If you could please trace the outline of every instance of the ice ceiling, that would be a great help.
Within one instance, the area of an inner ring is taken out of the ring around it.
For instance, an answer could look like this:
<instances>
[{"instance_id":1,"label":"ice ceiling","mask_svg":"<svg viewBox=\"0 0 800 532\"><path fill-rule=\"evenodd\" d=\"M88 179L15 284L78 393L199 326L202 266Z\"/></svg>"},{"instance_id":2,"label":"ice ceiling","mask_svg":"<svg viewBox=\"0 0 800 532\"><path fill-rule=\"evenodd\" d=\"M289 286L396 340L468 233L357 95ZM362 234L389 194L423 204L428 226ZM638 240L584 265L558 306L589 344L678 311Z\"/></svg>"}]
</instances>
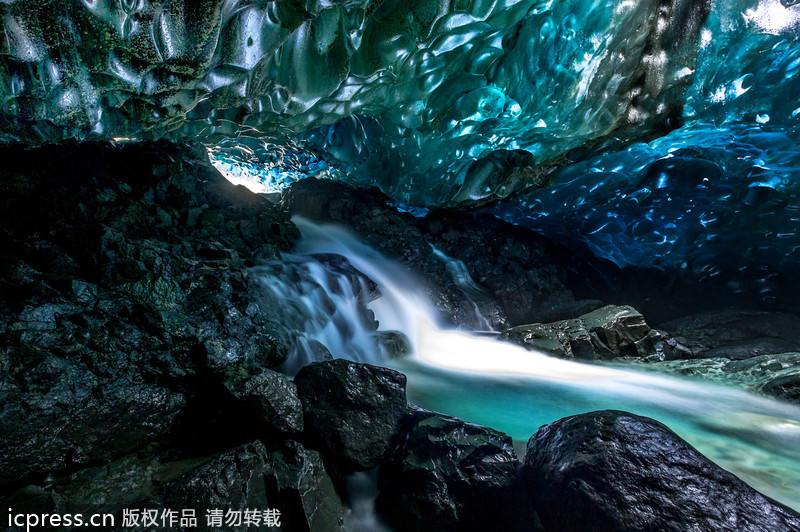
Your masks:
<instances>
[{"instance_id":1,"label":"ice ceiling","mask_svg":"<svg viewBox=\"0 0 800 532\"><path fill-rule=\"evenodd\" d=\"M326 168L362 182L372 181L399 198L418 201L458 201L507 192L541 180L549 167L572 149L589 146L613 136L626 139L650 137L680 124L685 92L691 80L708 2L693 0L420 0L280 1L211 0L30 0L1 2L4 37L1 60L3 140L41 141L72 137L190 137L221 144L221 159L228 150L234 164L244 156L257 164L287 155L290 160L277 180Z\"/></svg>"},{"instance_id":2,"label":"ice ceiling","mask_svg":"<svg viewBox=\"0 0 800 532\"><path fill-rule=\"evenodd\" d=\"M0 3L4 36L0 48L0 142L35 144L63 139L161 138L205 141L213 163L228 177L264 191L278 191L297 179L315 175L380 188L402 205L421 206L489 202L496 215L566 239L575 238L615 263L697 270L713 277L724 263L759 269L765 264L800 267L800 153L797 142L800 117L800 7L792 0L396 0L303 1L211 0L5 0Z\"/></svg>"}]
</instances>

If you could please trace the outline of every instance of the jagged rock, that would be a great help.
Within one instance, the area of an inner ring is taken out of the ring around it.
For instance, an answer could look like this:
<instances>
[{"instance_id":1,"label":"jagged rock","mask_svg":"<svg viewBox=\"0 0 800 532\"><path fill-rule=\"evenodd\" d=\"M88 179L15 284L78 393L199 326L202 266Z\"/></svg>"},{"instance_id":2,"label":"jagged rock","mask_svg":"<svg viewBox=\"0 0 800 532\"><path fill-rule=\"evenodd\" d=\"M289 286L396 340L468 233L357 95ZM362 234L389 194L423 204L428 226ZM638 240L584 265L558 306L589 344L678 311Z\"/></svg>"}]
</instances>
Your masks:
<instances>
[{"instance_id":1,"label":"jagged rock","mask_svg":"<svg viewBox=\"0 0 800 532\"><path fill-rule=\"evenodd\" d=\"M529 441L523 468L523 480L545 530L564 532L577 531L674 531L697 530L720 531L787 531L800 529L800 515L755 491L736 477L711 462L662 424L650 419L619 411L600 411L565 418L539 429Z\"/></svg>"},{"instance_id":2,"label":"jagged rock","mask_svg":"<svg viewBox=\"0 0 800 532\"><path fill-rule=\"evenodd\" d=\"M709 349L700 355L704 358L725 358L731 360L744 360L758 356L784 353L796 350L800 347L798 343L780 339L766 338L759 338L749 341L737 342Z\"/></svg>"},{"instance_id":3,"label":"jagged rock","mask_svg":"<svg viewBox=\"0 0 800 532\"><path fill-rule=\"evenodd\" d=\"M161 386L124 380L103 381L79 364L33 348L9 347L0 352L0 473L0 486L41 477L52 472L101 460L107 460L153 442L166 440L174 419L186 402L182 395Z\"/></svg>"},{"instance_id":4,"label":"jagged rock","mask_svg":"<svg viewBox=\"0 0 800 532\"><path fill-rule=\"evenodd\" d=\"M130 454L104 464L72 472L60 477L49 476L39 485L28 485L0 498L0 503L20 513L84 513L88 507L97 512L115 514L117 523L122 523L122 510L133 508L163 508L163 502L157 497L163 485L209 461L209 457L171 460L169 456L157 456L147 453Z\"/></svg>"},{"instance_id":5,"label":"jagged rock","mask_svg":"<svg viewBox=\"0 0 800 532\"><path fill-rule=\"evenodd\" d=\"M322 452L326 460L345 471L367 470L373 468L383 461L399 431L401 421L407 406L405 394L406 376L389 369L338 359L326 362L314 363L302 368L294 378L303 407L306 430L309 438Z\"/></svg>"},{"instance_id":6,"label":"jagged rock","mask_svg":"<svg viewBox=\"0 0 800 532\"><path fill-rule=\"evenodd\" d=\"M262 421L266 429L291 434L300 434L303 430L303 408L297 393L297 388L293 381L282 374L268 370L262 370L254 376L242 376L236 375L225 380L224 385L228 390L241 404L242 408L247 409L248 417L252 416Z\"/></svg>"},{"instance_id":7,"label":"jagged rock","mask_svg":"<svg viewBox=\"0 0 800 532\"><path fill-rule=\"evenodd\" d=\"M691 352L676 341L668 338L665 334L650 328L641 314L630 306L614 306L610 305L575 318L546 324L540 323L515 327L506 331L501 335L501 339L519 344L528 349L544 351L557 357L591 360L607 360L618 357L657 357L661 359L670 359L691 356Z\"/></svg>"},{"instance_id":8,"label":"jagged rock","mask_svg":"<svg viewBox=\"0 0 800 532\"><path fill-rule=\"evenodd\" d=\"M50 514L59 512L61 510L57 495L40 486L34 485L28 485L16 490L0 499L1 503L8 508L12 508L18 513L30 513L41 514L46 513ZM3 530L10 530L14 532L18 530L23 530L23 527L15 527L7 528L3 525L0 525Z\"/></svg>"},{"instance_id":9,"label":"jagged rock","mask_svg":"<svg viewBox=\"0 0 800 532\"><path fill-rule=\"evenodd\" d=\"M289 339L267 309L258 306L258 290L247 268L261 257L276 258L298 235L288 218L263 198L230 184L210 166L202 149L161 143L139 143L121 147L107 144L87 143L46 146L28 150L0 148L5 163L0 171L0 244L6 256L0 265L0 381L1 484L36 481L39 476L84 467L93 462L109 460L169 436L198 441L196 433L212 416L197 406L218 407L218 398L197 399L215 391L204 389L206 375L233 364L247 364L254 370L278 367L287 357ZM214 448L218 433L213 432L206 440Z\"/></svg>"},{"instance_id":10,"label":"jagged rock","mask_svg":"<svg viewBox=\"0 0 800 532\"><path fill-rule=\"evenodd\" d=\"M417 408L412 406L403 421L404 441L392 455L391 460L380 467L378 507L397 530L500 530L513 521L514 491L518 462L510 437L498 431L476 425L451 417Z\"/></svg>"},{"instance_id":11,"label":"jagged rock","mask_svg":"<svg viewBox=\"0 0 800 532\"><path fill-rule=\"evenodd\" d=\"M271 167L279 160L289 176L320 173L330 165L353 181L395 191L397 200L420 204L502 197L543 180L546 170L586 143L653 138L680 125L684 96L692 78L681 73L695 70L696 46L711 0L644 1L634 10L620 8L621 0L575 13L572 4L548 6L547 10L509 9L502 3L480 4L468 9L459 4L423 5L400 3L379 6L368 0L348 0L347 5L301 4L288 0L243 5L235 10L224 0L150 0L140 3L105 2L76 6L70 3L4 2L2 13L7 36L0 61L0 86L6 87L0 115L0 142L46 143L68 138L113 138L117 137L193 139L214 144L223 161ZM600 68L588 69L583 60L590 55L611 58ZM471 16L468 38L460 24L439 22ZM553 21L553 32L541 32L541 14ZM588 41L572 39L574 30L598 36ZM473 51L494 49L487 65ZM436 77L436 83L418 83L423 74ZM582 90L567 90L577 79L584 83ZM253 135L245 127L271 133ZM650 57L660 57L657 69Z\"/></svg>"},{"instance_id":12,"label":"jagged rock","mask_svg":"<svg viewBox=\"0 0 800 532\"><path fill-rule=\"evenodd\" d=\"M166 489L165 504L175 508L195 507L200 508L241 509L259 510L274 509L280 512L280 527L285 530L309 531L314 530L341 530L344 522L345 509L340 500L317 452L305 449L297 442L289 442L280 450L268 452L261 442L256 441L229 451L169 484ZM246 526L230 526L225 530L251 530Z\"/></svg>"}]
</instances>

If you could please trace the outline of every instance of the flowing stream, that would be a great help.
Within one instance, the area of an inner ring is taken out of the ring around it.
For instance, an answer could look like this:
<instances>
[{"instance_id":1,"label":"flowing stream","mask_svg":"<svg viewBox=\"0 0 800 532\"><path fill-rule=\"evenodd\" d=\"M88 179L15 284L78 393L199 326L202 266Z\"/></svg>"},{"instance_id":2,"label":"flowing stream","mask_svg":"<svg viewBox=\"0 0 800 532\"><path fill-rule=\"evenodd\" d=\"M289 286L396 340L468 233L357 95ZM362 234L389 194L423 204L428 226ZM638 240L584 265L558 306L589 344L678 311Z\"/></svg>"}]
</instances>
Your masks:
<instances>
[{"instance_id":1,"label":"flowing stream","mask_svg":"<svg viewBox=\"0 0 800 532\"><path fill-rule=\"evenodd\" d=\"M441 328L434 310L411 273L357 240L350 232L335 226L319 226L300 218L294 218L303 236L295 253L285 256L281 265L266 265L258 270L269 302L283 310L297 337L291 372L307 362L327 356L324 346L331 355L394 368L408 375L408 400L420 406L501 430L512 436L519 452L538 427L566 416L600 409L619 409L658 419L692 444L695 448L763 493L800 511L800 407L746 392L736 387L621 368L562 360L485 337ZM409 355L392 359L380 340L399 333L408 338ZM352 267L335 262L333 256L344 256ZM459 273L464 284L473 282Z\"/></svg>"}]
</instances>

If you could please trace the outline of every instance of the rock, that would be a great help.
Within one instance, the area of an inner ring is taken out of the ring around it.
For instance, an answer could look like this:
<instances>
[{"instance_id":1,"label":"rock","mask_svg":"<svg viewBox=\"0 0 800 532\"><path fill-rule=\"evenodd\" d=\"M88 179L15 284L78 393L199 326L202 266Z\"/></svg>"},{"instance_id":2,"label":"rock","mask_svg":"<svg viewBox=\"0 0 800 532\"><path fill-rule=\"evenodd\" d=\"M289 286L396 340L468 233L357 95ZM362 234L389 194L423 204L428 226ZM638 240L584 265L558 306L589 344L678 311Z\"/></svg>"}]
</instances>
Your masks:
<instances>
[{"instance_id":1,"label":"rock","mask_svg":"<svg viewBox=\"0 0 800 532\"><path fill-rule=\"evenodd\" d=\"M600 411L565 418L539 429L529 441L522 476L545 530L562 532L619 530L624 531L683 531L687 530L730 531L787 531L800 529L800 515L755 491L736 477L711 462L662 424L650 419L619 411Z\"/></svg>"},{"instance_id":2,"label":"rock","mask_svg":"<svg viewBox=\"0 0 800 532\"><path fill-rule=\"evenodd\" d=\"M0 486L26 480L33 480L53 472L115 457L139 448L151 442L166 441L175 418L185 404L184 396L161 386L124 380L102 381L81 365L36 349L11 348L0 351L0 462Z\"/></svg>"},{"instance_id":3,"label":"rock","mask_svg":"<svg viewBox=\"0 0 800 532\"><path fill-rule=\"evenodd\" d=\"M3 497L0 501L5 507L14 509L15 513L33 513L38 514L49 513L58 513L60 509L57 495L40 486L32 485L28 485L16 490ZM4 527L3 530L9 530Z\"/></svg>"},{"instance_id":4,"label":"rock","mask_svg":"<svg viewBox=\"0 0 800 532\"><path fill-rule=\"evenodd\" d=\"M211 417L230 417L231 411L216 413L221 403L218 388L205 388L208 374L217 375L230 366L246 364L251 375L280 366L287 357L290 340L269 309L258 307L260 289L247 268L258 260L276 258L299 235L285 214L259 196L231 184L212 168L202 148L146 141L122 147L98 143L68 144L21 150L0 169L0 183L6 193L0 197L0 241L6 257L0 266L0 475L0 485L30 483L49 473L59 475L99 462L106 462L150 444L192 439ZM212 430L206 439L214 453L219 451L218 433ZM298 430L296 411L291 430Z\"/></svg>"},{"instance_id":5,"label":"rock","mask_svg":"<svg viewBox=\"0 0 800 532\"><path fill-rule=\"evenodd\" d=\"M709 358L725 357L733 360L775 354L800 351L800 316L777 312L733 310L723 310L687 316L664 323L663 328L673 336L681 338L698 356Z\"/></svg>"},{"instance_id":6,"label":"rock","mask_svg":"<svg viewBox=\"0 0 800 532\"><path fill-rule=\"evenodd\" d=\"M379 348L386 357L391 358L402 358L408 355L411 351L411 343L405 334L399 331L377 331L376 335Z\"/></svg>"},{"instance_id":7,"label":"rock","mask_svg":"<svg viewBox=\"0 0 800 532\"><path fill-rule=\"evenodd\" d=\"M167 486L164 500L168 508L205 508L265 510L272 509L279 511L280 528L287 530L307 531L314 530L341 530L344 522L345 510L324 467L320 456L317 452L305 449L297 442L289 442L280 450L268 452L261 442L256 441L226 452L210 462L179 478ZM233 526L230 530L249 530L248 526Z\"/></svg>"},{"instance_id":8,"label":"rock","mask_svg":"<svg viewBox=\"0 0 800 532\"><path fill-rule=\"evenodd\" d=\"M184 475L168 485L166 489L165 503L176 507L241 508L263 508L273 501L267 501L265 477L271 471L266 449L261 442L256 441L226 452L208 463Z\"/></svg>"},{"instance_id":9,"label":"rock","mask_svg":"<svg viewBox=\"0 0 800 532\"><path fill-rule=\"evenodd\" d=\"M405 376L393 370L338 359L326 362L313 363L301 369L294 379L303 407L306 431L311 442L321 451L326 460L345 471L371 470L383 461L399 431L400 421L406 411Z\"/></svg>"},{"instance_id":10,"label":"rock","mask_svg":"<svg viewBox=\"0 0 800 532\"><path fill-rule=\"evenodd\" d=\"M265 429L291 434L300 434L303 430L303 408L298 395L296 385L285 375L269 370L261 370L258 374L251 376L237 376L226 379L224 384L227 389L248 413L248 417L259 419L264 423Z\"/></svg>"},{"instance_id":11,"label":"rock","mask_svg":"<svg viewBox=\"0 0 800 532\"><path fill-rule=\"evenodd\" d=\"M645 357L676 358L687 350L676 342L671 340L664 334L650 328L641 314L630 306L613 306L609 305L583 315L578 318L544 324L540 323L515 327L504 332L500 338L533 350L541 350L558 357L591 360L608 360L618 357Z\"/></svg>"},{"instance_id":12,"label":"rock","mask_svg":"<svg viewBox=\"0 0 800 532\"><path fill-rule=\"evenodd\" d=\"M796 367L796 373L773 378L759 387L759 391L782 400L800 404L800 367Z\"/></svg>"},{"instance_id":13,"label":"rock","mask_svg":"<svg viewBox=\"0 0 800 532\"><path fill-rule=\"evenodd\" d=\"M390 521L396 530L501 530L513 521L514 491L518 461L510 437L498 431L411 406L403 422L405 439L386 464L380 467L378 508Z\"/></svg>"},{"instance_id":14,"label":"rock","mask_svg":"<svg viewBox=\"0 0 800 532\"><path fill-rule=\"evenodd\" d=\"M267 495L275 498L277 506L285 517L282 521L286 530L304 531L329 530L333 531L342 530L347 511L336 492L332 481L326 472L321 455L315 451L306 449L296 442L288 442L281 450L270 453L269 457L272 463L273 471L267 478Z\"/></svg>"},{"instance_id":15,"label":"rock","mask_svg":"<svg viewBox=\"0 0 800 532\"><path fill-rule=\"evenodd\" d=\"M800 398L795 391L797 382L800 382L800 353L784 353L757 356L740 360L733 360L726 358L704 358L693 360L676 360L643 366L645 368L729 384L734 383L756 393L761 393L791 402L800 403Z\"/></svg>"},{"instance_id":16,"label":"rock","mask_svg":"<svg viewBox=\"0 0 800 532\"><path fill-rule=\"evenodd\" d=\"M329 350L325 345L318 341L313 339L308 341L308 347L313 361L328 361L333 360L333 356L331 354Z\"/></svg>"}]
</instances>

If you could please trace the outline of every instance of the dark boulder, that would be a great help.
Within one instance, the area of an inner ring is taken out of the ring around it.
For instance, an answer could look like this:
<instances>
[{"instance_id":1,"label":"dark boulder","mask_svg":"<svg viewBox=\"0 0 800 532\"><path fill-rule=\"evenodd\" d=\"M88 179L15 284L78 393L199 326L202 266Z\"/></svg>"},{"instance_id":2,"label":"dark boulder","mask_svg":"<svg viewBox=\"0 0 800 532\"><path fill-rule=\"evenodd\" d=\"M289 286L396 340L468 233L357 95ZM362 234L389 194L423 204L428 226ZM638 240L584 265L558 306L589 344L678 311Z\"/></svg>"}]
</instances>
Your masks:
<instances>
[{"instance_id":1,"label":"dark boulder","mask_svg":"<svg viewBox=\"0 0 800 532\"><path fill-rule=\"evenodd\" d=\"M327 460L345 472L372 469L383 461L399 431L400 421L406 409L406 376L393 370L338 359L330 361L315 363L303 367L294 378L303 407L306 431L312 446L320 449Z\"/></svg>"},{"instance_id":2,"label":"dark boulder","mask_svg":"<svg viewBox=\"0 0 800 532\"><path fill-rule=\"evenodd\" d=\"M378 331L376 334L379 348L384 356L388 358L402 358L408 355L412 351L411 342L405 334L399 331Z\"/></svg>"},{"instance_id":3,"label":"dark boulder","mask_svg":"<svg viewBox=\"0 0 800 532\"><path fill-rule=\"evenodd\" d=\"M290 434L300 434L303 430L303 408L297 393L297 388L291 379L280 373L268 370L262 370L255 375L236 375L230 376L223 381L225 387L247 412L247 416L254 421L260 421L267 431L275 431Z\"/></svg>"},{"instance_id":4,"label":"dark boulder","mask_svg":"<svg viewBox=\"0 0 800 532\"><path fill-rule=\"evenodd\" d=\"M579 531L680 531L693 530L716 531L788 531L800 529L800 515L759 493L730 473L711 462L661 423L650 419L619 411L599 411L566 418L541 428L530 439L523 467L523 480L545 530L562 532Z\"/></svg>"},{"instance_id":5,"label":"dark boulder","mask_svg":"<svg viewBox=\"0 0 800 532\"><path fill-rule=\"evenodd\" d=\"M386 464L380 467L378 508L397 530L501 530L514 522L514 491L518 462L510 437L498 431L466 422L459 419L412 407L403 422L405 439Z\"/></svg>"},{"instance_id":6,"label":"dark boulder","mask_svg":"<svg viewBox=\"0 0 800 532\"><path fill-rule=\"evenodd\" d=\"M340 500L317 452L306 449L296 442L288 442L279 450L268 452L261 442L256 441L226 452L210 462L179 478L167 486L164 500L167 507L178 508L228 509L277 510L279 525L282 529L295 531L326 530L341 530L344 522L345 509ZM227 530L250 530L255 528L242 525L228 527ZM256 529L271 529L262 523L262 528L255 525Z\"/></svg>"}]
</instances>

